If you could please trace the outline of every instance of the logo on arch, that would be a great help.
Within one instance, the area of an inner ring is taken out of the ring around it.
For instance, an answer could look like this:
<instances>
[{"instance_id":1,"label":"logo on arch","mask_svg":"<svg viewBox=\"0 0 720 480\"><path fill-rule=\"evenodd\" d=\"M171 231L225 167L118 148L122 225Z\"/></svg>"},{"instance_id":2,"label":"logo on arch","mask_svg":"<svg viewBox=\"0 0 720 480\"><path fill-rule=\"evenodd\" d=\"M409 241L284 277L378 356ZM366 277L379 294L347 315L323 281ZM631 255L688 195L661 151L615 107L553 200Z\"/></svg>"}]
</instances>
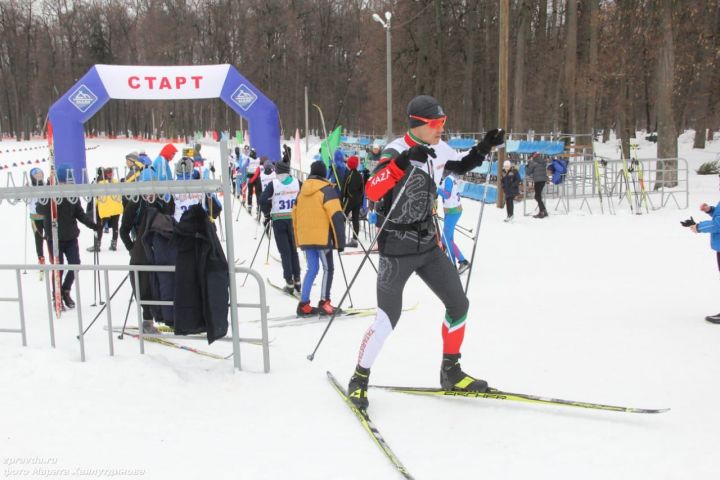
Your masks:
<instances>
[{"instance_id":1,"label":"logo on arch","mask_svg":"<svg viewBox=\"0 0 720 480\"><path fill-rule=\"evenodd\" d=\"M251 89L244 84L241 84L234 92L231 97L234 102L244 111L246 111L254 104L258 97Z\"/></svg>"},{"instance_id":2,"label":"logo on arch","mask_svg":"<svg viewBox=\"0 0 720 480\"><path fill-rule=\"evenodd\" d=\"M84 113L95 103L97 102L98 98L90 89L83 84L78 87L67 99L80 111Z\"/></svg>"}]
</instances>

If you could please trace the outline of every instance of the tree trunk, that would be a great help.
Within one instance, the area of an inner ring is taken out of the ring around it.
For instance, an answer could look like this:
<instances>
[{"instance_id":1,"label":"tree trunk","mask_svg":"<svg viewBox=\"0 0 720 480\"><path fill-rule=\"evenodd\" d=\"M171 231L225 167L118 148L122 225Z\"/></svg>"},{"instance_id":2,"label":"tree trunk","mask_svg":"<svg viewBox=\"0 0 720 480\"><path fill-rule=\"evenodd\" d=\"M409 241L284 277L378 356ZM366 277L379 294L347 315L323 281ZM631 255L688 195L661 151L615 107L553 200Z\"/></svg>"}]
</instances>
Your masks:
<instances>
[{"instance_id":1,"label":"tree trunk","mask_svg":"<svg viewBox=\"0 0 720 480\"><path fill-rule=\"evenodd\" d=\"M677 134L674 122L673 97L674 75L674 50L672 16L672 0L660 0L661 22L660 28L661 38L658 50L657 86L658 140L657 154L659 159L673 159L658 162L658 169L655 187L673 187L677 185Z\"/></svg>"},{"instance_id":2,"label":"tree trunk","mask_svg":"<svg viewBox=\"0 0 720 480\"><path fill-rule=\"evenodd\" d=\"M517 41L515 52L515 67L513 93L512 128L515 132L519 132L524 131L525 127L524 123L525 73L526 40L528 32L528 28L529 24L527 2L523 0L519 0L517 12L518 19L517 28L518 28Z\"/></svg>"},{"instance_id":3,"label":"tree trunk","mask_svg":"<svg viewBox=\"0 0 720 480\"><path fill-rule=\"evenodd\" d=\"M577 0L568 0L566 7L566 30L564 68L564 81L565 93L564 97L565 113L564 124L567 129L568 133L577 133L576 116L576 82L577 60Z\"/></svg>"},{"instance_id":4,"label":"tree trunk","mask_svg":"<svg viewBox=\"0 0 720 480\"><path fill-rule=\"evenodd\" d=\"M586 98L587 104L585 123L586 130L594 136L597 96L598 76L598 25L599 21L598 14L599 9L597 0L590 0L587 2L589 10L590 20L588 68L587 79L587 96Z\"/></svg>"}]
</instances>

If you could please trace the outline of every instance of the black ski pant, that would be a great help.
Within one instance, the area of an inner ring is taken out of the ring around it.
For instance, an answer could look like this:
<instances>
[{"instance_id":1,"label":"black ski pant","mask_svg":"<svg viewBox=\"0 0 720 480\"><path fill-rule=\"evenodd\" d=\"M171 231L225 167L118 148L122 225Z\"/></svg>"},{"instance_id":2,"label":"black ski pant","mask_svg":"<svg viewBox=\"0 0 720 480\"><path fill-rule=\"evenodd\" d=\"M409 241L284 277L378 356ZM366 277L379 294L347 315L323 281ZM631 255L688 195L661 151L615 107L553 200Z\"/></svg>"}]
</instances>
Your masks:
<instances>
[{"instance_id":1,"label":"black ski pant","mask_svg":"<svg viewBox=\"0 0 720 480\"><path fill-rule=\"evenodd\" d=\"M58 242L58 249L59 263L64 264L67 258L67 263L73 265L80 264L80 258L78 238L70 240ZM64 273L64 280L62 280L62 290L71 290L74 281L75 273L72 269L66 272L61 271L61 280Z\"/></svg>"},{"instance_id":2,"label":"black ski pant","mask_svg":"<svg viewBox=\"0 0 720 480\"><path fill-rule=\"evenodd\" d=\"M514 211L514 199L511 197L507 197L506 195L506 209L508 218L513 217Z\"/></svg>"},{"instance_id":3,"label":"black ski pant","mask_svg":"<svg viewBox=\"0 0 720 480\"><path fill-rule=\"evenodd\" d=\"M259 206L262 187L260 176L256 178L255 182L250 182L252 175L248 175L247 200L248 205L250 206L253 204L252 199L253 191L256 197L258 206Z\"/></svg>"},{"instance_id":4,"label":"black ski pant","mask_svg":"<svg viewBox=\"0 0 720 480\"><path fill-rule=\"evenodd\" d=\"M430 251L421 254L398 257L390 257L380 254L377 284L377 295L378 307L375 321L366 332L360 347L358 364L364 368L371 368L385 341L397 324L402 311L403 293L405 285L412 274L416 273L431 290L444 303L445 313L442 330L443 342L443 353L455 354L459 353L463 338L466 317L469 307L469 302L464 292L457 270L448 258L439 247L433 247Z\"/></svg>"},{"instance_id":5,"label":"black ski pant","mask_svg":"<svg viewBox=\"0 0 720 480\"><path fill-rule=\"evenodd\" d=\"M40 220L32 220L32 228L34 236L35 242L36 252L39 259L44 257L44 252L43 248L44 236L43 234L44 230L44 222L41 218Z\"/></svg>"},{"instance_id":6,"label":"black ski pant","mask_svg":"<svg viewBox=\"0 0 720 480\"><path fill-rule=\"evenodd\" d=\"M535 188L534 198L538 205L539 211L542 213L547 213L545 205L542 199L542 192L545 186L546 182L544 181L534 182L534 190Z\"/></svg>"},{"instance_id":7,"label":"black ski pant","mask_svg":"<svg viewBox=\"0 0 720 480\"><path fill-rule=\"evenodd\" d=\"M101 219L100 218L100 222L108 221L108 226L112 229L112 241L117 242L119 230L119 225L120 215L115 215L107 218ZM99 229L97 232L97 237L98 245L100 244L103 234L103 229Z\"/></svg>"},{"instance_id":8,"label":"black ski pant","mask_svg":"<svg viewBox=\"0 0 720 480\"><path fill-rule=\"evenodd\" d=\"M287 284L300 282L301 274L298 254L294 237L292 220L288 219L278 219L272 221L272 226L276 244L281 257L283 272L283 276Z\"/></svg>"},{"instance_id":9,"label":"black ski pant","mask_svg":"<svg viewBox=\"0 0 720 480\"><path fill-rule=\"evenodd\" d=\"M469 304L456 269L439 247L434 247L431 251L422 254L397 257L389 257L380 255L377 289L378 308L383 310L387 315L394 329L399 320L402 309L402 297L405 285L412 273L416 273L432 291L443 303L449 316L454 319L462 318L467 312Z\"/></svg>"},{"instance_id":10,"label":"black ski pant","mask_svg":"<svg viewBox=\"0 0 720 480\"><path fill-rule=\"evenodd\" d=\"M354 234L354 239L358 238L359 231L360 211L360 205L355 206L345 206L345 215L348 216L352 215L352 226Z\"/></svg>"}]
</instances>

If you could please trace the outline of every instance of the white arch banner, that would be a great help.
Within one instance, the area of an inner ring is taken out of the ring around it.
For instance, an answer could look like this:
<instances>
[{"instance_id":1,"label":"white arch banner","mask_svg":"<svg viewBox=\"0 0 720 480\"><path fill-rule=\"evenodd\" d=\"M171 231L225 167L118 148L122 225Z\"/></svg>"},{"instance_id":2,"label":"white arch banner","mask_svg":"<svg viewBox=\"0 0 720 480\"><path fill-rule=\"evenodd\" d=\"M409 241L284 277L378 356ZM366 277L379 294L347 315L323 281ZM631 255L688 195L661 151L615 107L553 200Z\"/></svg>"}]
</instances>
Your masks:
<instances>
[{"instance_id":1,"label":"white arch banner","mask_svg":"<svg viewBox=\"0 0 720 480\"><path fill-rule=\"evenodd\" d=\"M228 76L230 64L214 65L158 66L95 65L95 68L110 98L116 99L139 100L161 100L198 99L215 98L220 97L223 86Z\"/></svg>"}]
</instances>

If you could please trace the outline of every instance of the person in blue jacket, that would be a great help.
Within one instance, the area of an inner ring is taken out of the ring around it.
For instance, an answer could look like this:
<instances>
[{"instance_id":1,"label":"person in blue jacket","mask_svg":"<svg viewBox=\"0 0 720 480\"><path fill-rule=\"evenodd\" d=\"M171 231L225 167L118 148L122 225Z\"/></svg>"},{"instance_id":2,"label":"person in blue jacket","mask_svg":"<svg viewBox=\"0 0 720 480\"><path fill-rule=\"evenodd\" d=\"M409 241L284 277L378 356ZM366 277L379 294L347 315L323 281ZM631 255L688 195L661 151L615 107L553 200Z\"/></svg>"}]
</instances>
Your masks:
<instances>
[{"instance_id":1,"label":"person in blue jacket","mask_svg":"<svg viewBox=\"0 0 720 480\"><path fill-rule=\"evenodd\" d=\"M710 239L711 247L716 253L718 268L720 271L720 202L715 206L709 206L706 202L700 206L700 210L712 216L711 220L702 221L697 224L692 217L688 220L681 222L682 226L690 228L694 233L710 233ZM712 323L720 324L720 313L706 316L705 320Z\"/></svg>"},{"instance_id":2,"label":"person in blue jacket","mask_svg":"<svg viewBox=\"0 0 720 480\"><path fill-rule=\"evenodd\" d=\"M333 183L339 194L347 174L347 169L345 161L345 156L341 149L337 149L334 154L333 165L328 166L328 173L327 177L330 182Z\"/></svg>"}]
</instances>

